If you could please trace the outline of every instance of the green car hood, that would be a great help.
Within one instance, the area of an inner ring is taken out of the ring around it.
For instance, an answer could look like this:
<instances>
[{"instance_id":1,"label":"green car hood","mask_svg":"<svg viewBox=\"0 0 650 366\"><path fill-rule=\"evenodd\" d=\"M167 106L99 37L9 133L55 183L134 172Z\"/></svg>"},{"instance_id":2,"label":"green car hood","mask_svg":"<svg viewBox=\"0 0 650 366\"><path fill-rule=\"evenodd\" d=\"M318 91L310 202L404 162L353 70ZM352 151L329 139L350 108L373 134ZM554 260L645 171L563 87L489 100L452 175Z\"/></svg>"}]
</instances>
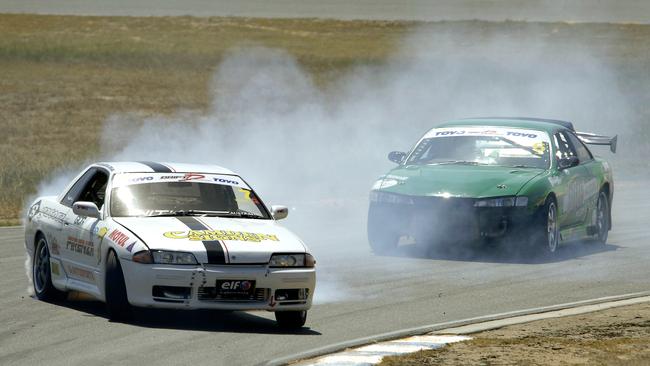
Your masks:
<instances>
[{"instance_id":1,"label":"green car hood","mask_svg":"<svg viewBox=\"0 0 650 366\"><path fill-rule=\"evenodd\" d=\"M409 166L401 166L394 169L376 183L375 188L383 191L408 195L425 196L437 196L442 195L456 197L478 198L516 195L527 182L544 172L544 170L528 168L517 168L498 166L449 165L413 165Z\"/></svg>"}]
</instances>

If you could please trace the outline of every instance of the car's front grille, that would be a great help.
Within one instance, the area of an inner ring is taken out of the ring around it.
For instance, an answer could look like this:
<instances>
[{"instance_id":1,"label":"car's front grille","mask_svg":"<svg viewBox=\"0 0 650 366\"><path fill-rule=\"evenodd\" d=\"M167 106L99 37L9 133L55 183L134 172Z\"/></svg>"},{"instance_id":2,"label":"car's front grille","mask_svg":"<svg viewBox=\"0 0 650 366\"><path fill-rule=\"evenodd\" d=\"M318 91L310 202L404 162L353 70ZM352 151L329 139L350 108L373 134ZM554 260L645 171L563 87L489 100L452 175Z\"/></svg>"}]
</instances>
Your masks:
<instances>
[{"instance_id":1,"label":"car's front grille","mask_svg":"<svg viewBox=\"0 0 650 366\"><path fill-rule=\"evenodd\" d=\"M251 295L246 297L239 296L233 296L218 294L216 287L200 287L197 292L198 300L204 301L227 302L264 302L268 301L270 289L266 288L257 288Z\"/></svg>"}]
</instances>

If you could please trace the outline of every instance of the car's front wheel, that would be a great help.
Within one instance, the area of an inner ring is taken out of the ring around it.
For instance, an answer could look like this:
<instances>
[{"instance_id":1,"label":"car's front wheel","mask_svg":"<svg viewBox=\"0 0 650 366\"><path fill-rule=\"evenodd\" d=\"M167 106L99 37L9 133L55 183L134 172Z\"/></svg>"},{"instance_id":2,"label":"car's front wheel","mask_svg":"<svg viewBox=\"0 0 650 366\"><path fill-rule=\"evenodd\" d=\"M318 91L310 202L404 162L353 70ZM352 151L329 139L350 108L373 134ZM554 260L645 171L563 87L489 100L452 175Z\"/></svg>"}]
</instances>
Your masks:
<instances>
[{"instance_id":1,"label":"car's front wheel","mask_svg":"<svg viewBox=\"0 0 650 366\"><path fill-rule=\"evenodd\" d=\"M540 218L538 226L536 230L539 230L537 237L537 247L547 254L552 254L556 253L559 243L559 227L557 203L553 197L549 197L540 213Z\"/></svg>"},{"instance_id":2,"label":"car's front wheel","mask_svg":"<svg viewBox=\"0 0 650 366\"><path fill-rule=\"evenodd\" d=\"M132 315L132 309L128 301L127 292L122 269L116 254L111 250L108 254L106 266L106 281L105 283L106 299L107 308L109 319L113 321L122 321L129 320Z\"/></svg>"},{"instance_id":3,"label":"car's front wheel","mask_svg":"<svg viewBox=\"0 0 650 366\"><path fill-rule=\"evenodd\" d=\"M306 309L301 311L275 311L275 317L277 322L280 327L288 329L294 329L301 328L306 323L307 313Z\"/></svg>"},{"instance_id":4,"label":"car's front wheel","mask_svg":"<svg viewBox=\"0 0 650 366\"><path fill-rule=\"evenodd\" d=\"M51 272L50 255L47 242L44 236L40 235L37 239L33 258L32 271L33 285L35 294L38 299L44 301L52 301L65 299L66 293L58 290L52 285Z\"/></svg>"},{"instance_id":5,"label":"car's front wheel","mask_svg":"<svg viewBox=\"0 0 650 366\"><path fill-rule=\"evenodd\" d=\"M596 241L602 244L606 244L608 238L609 226L610 215L609 206L609 201L605 192L601 191L599 195L597 203L596 218Z\"/></svg>"},{"instance_id":6,"label":"car's front wheel","mask_svg":"<svg viewBox=\"0 0 650 366\"><path fill-rule=\"evenodd\" d=\"M371 204L368 215L367 233L370 246L374 253L380 255L385 254L389 254L397 249L400 236L398 229L399 225L398 221L393 216L392 218L389 211L381 207L376 207Z\"/></svg>"}]
</instances>

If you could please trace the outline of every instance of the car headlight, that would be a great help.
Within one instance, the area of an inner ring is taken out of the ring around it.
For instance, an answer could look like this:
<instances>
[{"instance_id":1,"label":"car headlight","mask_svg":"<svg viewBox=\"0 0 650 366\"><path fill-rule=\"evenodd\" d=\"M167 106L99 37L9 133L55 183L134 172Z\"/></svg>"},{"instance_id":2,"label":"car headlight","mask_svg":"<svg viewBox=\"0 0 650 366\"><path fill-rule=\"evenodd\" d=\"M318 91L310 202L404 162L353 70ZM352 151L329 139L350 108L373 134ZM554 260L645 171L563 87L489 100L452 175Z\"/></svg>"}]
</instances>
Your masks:
<instances>
[{"instance_id":1,"label":"car headlight","mask_svg":"<svg viewBox=\"0 0 650 366\"><path fill-rule=\"evenodd\" d=\"M154 250L152 253L153 259L153 263L160 264L169 264L188 265L197 264L197 261L195 257L192 253L171 251Z\"/></svg>"},{"instance_id":2,"label":"car headlight","mask_svg":"<svg viewBox=\"0 0 650 366\"><path fill-rule=\"evenodd\" d=\"M389 193L375 190L370 192L369 200L372 202L386 203L399 204L405 204L410 205L414 204L414 200L412 197L405 195Z\"/></svg>"},{"instance_id":3,"label":"car headlight","mask_svg":"<svg viewBox=\"0 0 650 366\"><path fill-rule=\"evenodd\" d=\"M300 254L273 254L270 259L269 263L269 267L304 267L313 268L315 265L315 259L310 254L306 253L302 253Z\"/></svg>"},{"instance_id":4,"label":"car headlight","mask_svg":"<svg viewBox=\"0 0 650 366\"><path fill-rule=\"evenodd\" d=\"M511 196L509 197L501 197L485 199L481 199L474 202L474 207L526 207L528 204L528 197L523 196L519 196L515 197Z\"/></svg>"}]
</instances>

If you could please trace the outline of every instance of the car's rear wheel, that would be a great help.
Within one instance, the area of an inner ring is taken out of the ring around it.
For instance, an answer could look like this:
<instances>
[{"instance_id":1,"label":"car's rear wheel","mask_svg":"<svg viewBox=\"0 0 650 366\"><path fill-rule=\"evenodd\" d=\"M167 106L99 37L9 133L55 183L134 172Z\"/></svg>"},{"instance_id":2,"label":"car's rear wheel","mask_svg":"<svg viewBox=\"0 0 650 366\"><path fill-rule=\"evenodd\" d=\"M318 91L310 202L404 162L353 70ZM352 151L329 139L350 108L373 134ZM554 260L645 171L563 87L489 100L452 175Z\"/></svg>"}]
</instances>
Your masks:
<instances>
[{"instance_id":1,"label":"car's rear wheel","mask_svg":"<svg viewBox=\"0 0 650 366\"><path fill-rule=\"evenodd\" d=\"M552 254L556 253L559 243L559 227L557 203L553 197L549 197L540 213L540 218L538 226L539 233L537 235L537 247L542 250L546 254Z\"/></svg>"},{"instance_id":2,"label":"car's rear wheel","mask_svg":"<svg viewBox=\"0 0 650 366\"><path fill-rule=\"evenodd\" d=\"M113 321L121 321L130 320L132 316L132 309L128 301L127 292L122 269L116 254L111 250L108 254L106 266L106 281L105 283L106 299L107 308L109 319Z\"/></svg>"},{"instance_id":3,"label":"car's rear wheel","mask_svg":"<svg viewBox=\"0 0 650 366\"><path fill-rule=\"evenodd\" d=\"M280 327L287 329L295 329L303 327L306 321L307 313L306 309L301 311L275 311L275 317L277 322Z\"/></svg>"},{"instance_id":4,"label":"car's rear wheel","mask_svg":"<svg viewBox=\"0 0 650 366\"><path fill-rule=\"evenodd\" d=\"M51 270L50 255L47 242L44 236L40 235L37 239L33 258L32 271L33 285L35 294L39 300L46 301L64 300L67 294L65 292L57 290L52 283Z\"/></svg>"},{"instance_id":5,"label":"car's rear wheel","mask_svg":"<svg viewBox=\"0 0 650 366\"><path fill-rule=\"evenodd\" d=\"M596 216L596 241L604 245L607 242L609 229L609 222L610 218L609 203L607 196L602 190L599 194L597 203Z\"/></svg>"},{"instance_id":6,"label":"car's rear wheel","mask_svg":"<svg viewBox=\"0 0 650 366\"><path fill-rule=\"evenodd\" d=\"M400 236L401 236L398 230L399 223L395 219L390 217L388 211L379 207L375 207L371 204L369 209L367 230L368 240L371 248L376 255L389 254L395 251L397 248Z\"/></svg>"}]
</instances>

